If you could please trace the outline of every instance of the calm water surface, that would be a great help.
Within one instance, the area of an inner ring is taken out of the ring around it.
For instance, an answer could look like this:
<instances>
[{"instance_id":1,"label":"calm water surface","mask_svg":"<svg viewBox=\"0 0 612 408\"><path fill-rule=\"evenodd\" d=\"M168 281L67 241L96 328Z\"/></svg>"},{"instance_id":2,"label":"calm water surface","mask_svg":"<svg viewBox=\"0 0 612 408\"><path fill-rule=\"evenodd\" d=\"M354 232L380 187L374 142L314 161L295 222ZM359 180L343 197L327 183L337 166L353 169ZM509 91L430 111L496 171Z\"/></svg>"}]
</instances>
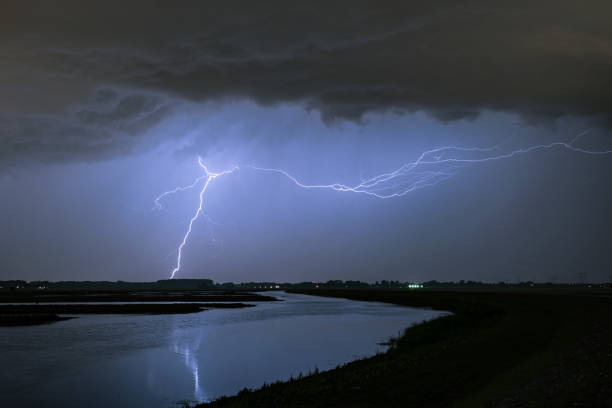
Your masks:
<instances>
[{"instance_id":1,"label":"calm water surface","mask_svg":"<svg viewBox=\"0 0 612 408\"><path fill-rule=\"evenodd\" d=\"M83 315L76 319L48 325L11 328L0 328L0 407L127 407L176 408L179 401L206 401L222 395L234 394L245 387L251 388L311 371L316 367L325 370L358 358L372 355L386 349L378 344L414 323L440 316L443 312L408 308L378 303L362 302L274 292L283 302L260 302L253 308L229 310L213 310L195 314L142 316L128 315Z\"/></svg>"}]
</instances>

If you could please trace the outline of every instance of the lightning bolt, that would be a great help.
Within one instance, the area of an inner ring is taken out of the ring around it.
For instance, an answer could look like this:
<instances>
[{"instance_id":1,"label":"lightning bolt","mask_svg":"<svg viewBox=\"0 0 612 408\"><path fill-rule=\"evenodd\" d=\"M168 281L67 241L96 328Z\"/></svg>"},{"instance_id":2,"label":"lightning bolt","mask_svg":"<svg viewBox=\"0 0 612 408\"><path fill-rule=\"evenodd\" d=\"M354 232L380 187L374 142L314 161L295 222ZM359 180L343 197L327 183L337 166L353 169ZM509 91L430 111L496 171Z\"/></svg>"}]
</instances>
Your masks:
<instances>
[{"instance_id":1,"label":"lightning bolt","mask_svg":"<svg viewBox=\"0 0 612 408\"><path fill-rule=\"evenodd\" d=\"M180 191L186 191L194 188L203 180L207 178L207 173L194 181L191 185L185 186L180 186L168 191L164 192L158 196L154 200L154 206L151 210L161 210L163 207L160 200L169 195L176 193ZM198 162L201 163L201 160L198 156Z\"/></svg>"},{"instance_id":2,"label":"lightning bolt","mask_svg":"<svg viewBox=\"0 0 612 408\"><path fill-rule=\"evenodd\" d=\"M175 267L171 270L170 279L174 279L175 275L181 268L182 252L192 231L193 224L201 214L203 209L204 195L211 182L218 177L230 174L238 170L240 167L233 167L232 169L223 171L218 173L211 172L203 162L201 157L198 156L198 164L204 171L204 175L197 178L191 185L183 187L178 187L172 190L166 191L155 198L154 202L156 206L154 208L162 209L160 201L163 197L180 191L184 191L195 188L198 184L204 180L202 187L199 194L199 204L195 213L191 218L188 224L188 228L179 245L177 251L177 258Z\"/></svg>"},{"instance_id":3,"label":"lightning bolt","mask_svg":"<svg viewBox=\"0 0 612 408\"><path fill-rule=\"evenodd\" d=\"M390 172L377 175L363 180L358 184L352 186L339 183L327 184L306 184L283 169L260 167L249 165L243 167L254 171L280 174L288 179L300 188L309 189L324 189L368 195L376 198L385 199L404 196L419 189L434 186L454 176L459 169L469 165L507 159L537 151L559 148L578 153L593 155L605 155L612 154L612 150L591 150L577 147L573 144L581 137L587 134L588 130L579 134L571 142L554 142L546 144L540 144L503 153L498 146L484 148L480 147L470 147L444 146L425 151L419 155L415 161L409 162ZM231 174L241 169L237 166L219 173L213 173L204 165L202 158L198 156L198 164L204 171L204 175L200 176L190 185L173 189L160 194L154 201L155 205L154 209L162 209L160 200L171 194L195 188L203 181L199 196L199 206L189 222L188 228L179 245L176 265L169 276L171 280L181 268L182 251L191 233L193 224L202 213L204 194L211 181L221 176Z\"/></svg>"}]
</instances>

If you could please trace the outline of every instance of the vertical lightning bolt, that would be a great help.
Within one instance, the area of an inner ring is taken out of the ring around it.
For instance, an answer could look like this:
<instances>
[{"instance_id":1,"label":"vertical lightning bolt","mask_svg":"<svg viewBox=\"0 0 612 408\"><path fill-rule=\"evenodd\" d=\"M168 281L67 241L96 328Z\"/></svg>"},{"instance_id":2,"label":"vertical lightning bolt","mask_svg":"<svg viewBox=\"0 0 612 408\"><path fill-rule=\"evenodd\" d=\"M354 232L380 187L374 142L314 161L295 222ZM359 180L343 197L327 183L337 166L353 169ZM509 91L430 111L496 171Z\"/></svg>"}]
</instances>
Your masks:
<instances>
[{"instance_id":1,"label":"vertical lightning bolt","mask_svg":"<svg viewBox=\"0 0 612 408\"><path fill-rule=\"evenodd\" d=\"M176 264L170 274L170 279L174 278L176 273L181 269L182 252L192 231L193 225L194 223L202 213L204 200L204 195L211 182L218 177L231 174L240 168L237 167L217 173L211 172L203 162L201 157L198 156L198 164L204 171L204 175L196 179L191 185L183 187L178 187L172 190L167 191L159 195L154 201L157 208L161 209L160 200L164 197L179 191L183 191L194 188L203 180L205 180L199 194L199 204L194 215L189 219L188 228L181 241L178 247Z\"/></svg>"},{"instance_id":2,"label":"vertical lightning bolt","mask_svg":"<svg viewBox=\"0 0 612 408\"><path fill-rule=\"evenodd\" d=\"M308 184L301 181L286 171L281 169L252 166L242 166L255 171L279 174L287 178L297 186L306 189L327 189L336 191L363 194L383 199L404 196L419 189L434 186L453 177L458 170L466 166L493 161L507 159L541 150L564 149L578 153L592 155L605 155L612 154L612 150L591 150L577 147L573 144L581 137L589 132L585 131L579 134L570 142L557 142L536 145L507 152L501 152L498 146L488 148L470 147L444 146L422 152L415 161L404 164L395 170L362 180L359 184L351 186L339 183L327 184ZM204 171L204 175L199 177L190 185L167 191L155 198L154 202L157 209L162 209L160 200L166 196L175 193L195 188L199 183L204 182L199 194L199 206L189 222L188 228L179 245L176 265L171 272L171 280L181 268L182 251L191 233L193 224L202 213L204 195L210 183L218 177L239 171L239 167L217 173L210 172L198 156L198 164Z\"/></svg>"}]
</instances>

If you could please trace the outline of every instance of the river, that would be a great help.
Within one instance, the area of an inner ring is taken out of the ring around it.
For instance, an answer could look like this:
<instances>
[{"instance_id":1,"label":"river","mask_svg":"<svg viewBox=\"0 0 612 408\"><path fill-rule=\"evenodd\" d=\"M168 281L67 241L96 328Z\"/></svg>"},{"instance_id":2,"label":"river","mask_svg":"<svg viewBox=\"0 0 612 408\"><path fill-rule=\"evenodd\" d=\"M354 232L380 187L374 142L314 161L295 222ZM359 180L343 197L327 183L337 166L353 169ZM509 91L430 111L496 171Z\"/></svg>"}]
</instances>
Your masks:
<instances>
[{"instance_id":1,"label":"river","mask_svg":"<svg viewBox=\"0 0 612 408\"><path fill-rule=\"evenodd\" d=\"M378 345L412 324L440 316L445 312L402 307L386 304L273 292L267 293L284 301L276 302L255 302L257 307L240 309L216 309L194 314L166 315L82 315L77 318L48 325L0 328L0 407L57 407L68 408L123 407L176 408L180 401L206 401L222 395L233 394L246 387L252 388L315 370L327 370L350 361L385 351L385 346Z\"/></svg>"}]
</instances>

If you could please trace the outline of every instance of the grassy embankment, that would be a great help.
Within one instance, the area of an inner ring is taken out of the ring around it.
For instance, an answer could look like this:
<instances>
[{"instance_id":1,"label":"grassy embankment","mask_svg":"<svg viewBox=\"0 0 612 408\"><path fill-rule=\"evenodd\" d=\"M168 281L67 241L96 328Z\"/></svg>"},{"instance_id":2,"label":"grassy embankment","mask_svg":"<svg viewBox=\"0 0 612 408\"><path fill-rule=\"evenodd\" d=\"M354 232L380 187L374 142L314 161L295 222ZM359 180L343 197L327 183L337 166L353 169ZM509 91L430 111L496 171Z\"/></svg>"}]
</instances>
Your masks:
<instances>
[{"instance_id":1,"label":"grassy embankment","mask_svg":"<svg viewBox=\"0 0 612 408\"><path fill-rule=\"evenodd\" d=\"M314 290L301 293L369 301L381 301L402 305L451 311L455 314L415 326L393 341L394 346L386 353L350 363L336 369L266 386L253 392L245 390L235 396L222 398L205 406L222 407L300 407L304 406L335 407L397 406L430 407L467 407L488 406L511 407L536 406L566 406L612 407L612 293L603 291L593 295L574 293L513 293L508 291L499 293L465 292L347 290Z\"/></svg>"}]
</instances>

